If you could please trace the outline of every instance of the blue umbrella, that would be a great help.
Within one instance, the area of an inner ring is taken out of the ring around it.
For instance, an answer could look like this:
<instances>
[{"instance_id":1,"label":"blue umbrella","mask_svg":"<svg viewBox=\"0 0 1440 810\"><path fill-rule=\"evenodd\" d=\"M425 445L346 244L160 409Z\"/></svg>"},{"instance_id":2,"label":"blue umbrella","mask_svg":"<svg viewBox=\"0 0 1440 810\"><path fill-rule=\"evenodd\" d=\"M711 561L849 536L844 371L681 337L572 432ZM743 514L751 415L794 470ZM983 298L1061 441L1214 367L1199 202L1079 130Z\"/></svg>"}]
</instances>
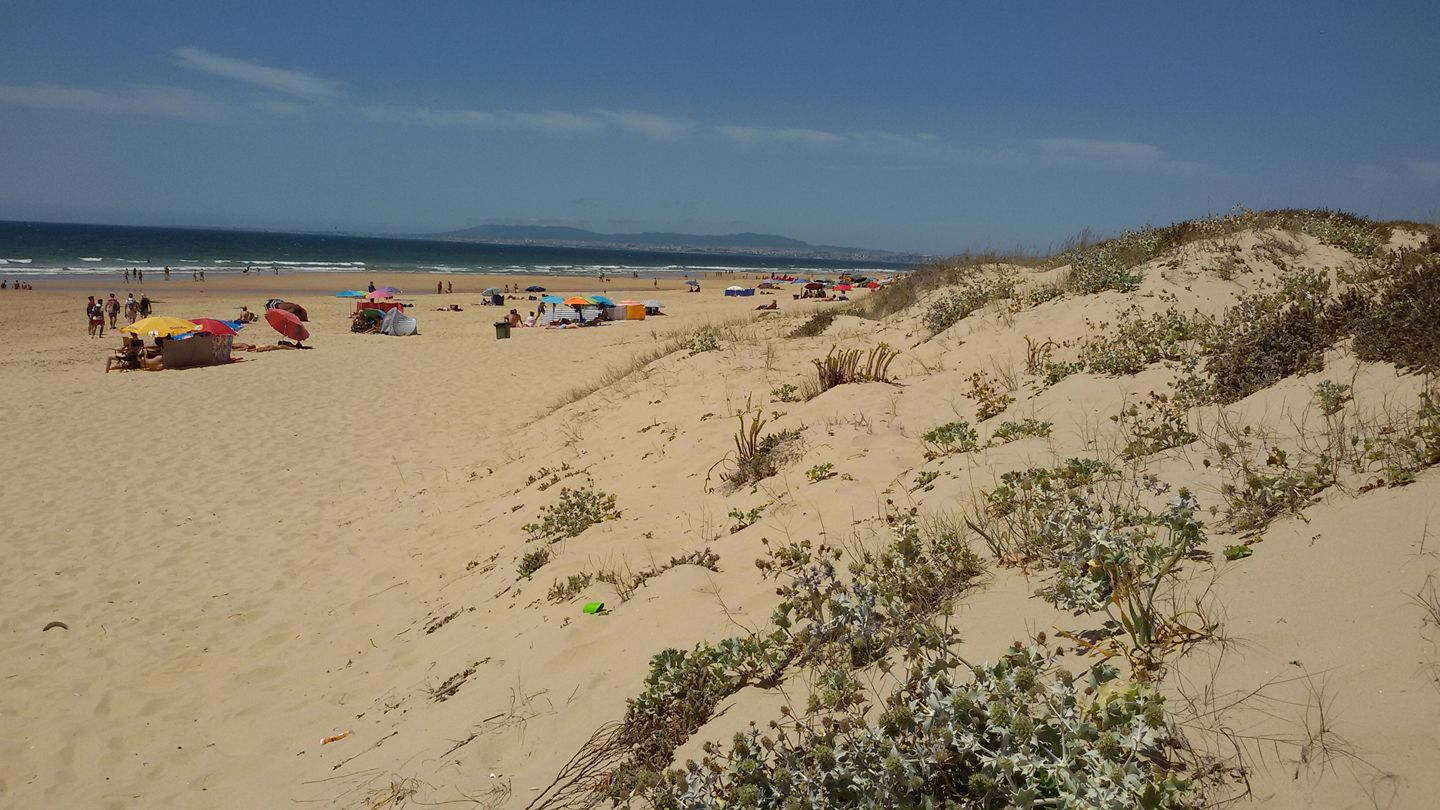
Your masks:
<instances>
[{"instance_id":1,"label":"blue umbrella","mask_svg":"<svg viewBox=\"0 0 1440 810\"><path fill-rule=\"evenodd\" d=\"M546 295L541 298L542 303L557 304L562 304L565 299L555 295Z\"/></svg>"},{"instance_id":2,"label":"blue umbrella","mask_svg":"<svg viewBox=\"0 0 1440 810\"><path fill-rule=\"evenodd\" d=\"M602 295L590 295L589 298L608 307L612 307L616 306L614 301L606 296Z\"/></svg>"},{"instance_id":3,"label":"blue umbrella","mask_svg":"<svg viewBox=\"0 0 1440 810\"><path fill-rule=\"evenodd\" d=\"M365 291L353 290L348 290L337 293L334 297L347 298L365 298L367 294Z\"/></svg>"},{"instance_id":4,"label":"blue umbrella","mask_svg":"<svg viewBox=\"0 0 1440 810\"><path fill-rule=\"evenodd\" d=\"M546 288L542 286L537 285L533 285L526 288L526 292L545 292Z\"/></svg>"},{"instance_id":5,"label":"blue umbrella","mask_svg":"<svg viewBox=\"0 0 1440 810\"><path fill-rule=\"evenodd\" d=\"M696 280L689 280L684 283L690 286L699 286L700 282Z\"/></svg>"}]
</instances>

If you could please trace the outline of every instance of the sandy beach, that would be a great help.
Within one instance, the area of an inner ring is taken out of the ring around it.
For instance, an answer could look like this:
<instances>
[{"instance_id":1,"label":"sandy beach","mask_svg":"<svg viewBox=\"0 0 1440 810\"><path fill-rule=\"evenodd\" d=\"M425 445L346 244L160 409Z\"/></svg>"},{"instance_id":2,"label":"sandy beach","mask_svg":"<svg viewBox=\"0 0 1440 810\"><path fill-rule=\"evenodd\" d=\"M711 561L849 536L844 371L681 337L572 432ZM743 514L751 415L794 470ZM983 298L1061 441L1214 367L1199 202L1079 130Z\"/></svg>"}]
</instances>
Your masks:
<instances>
[{"instance_id":1,"label":"sandy beach","mask_svg":"<svg viewBox=\"0 0 1440 810\"><path fill-rule=\"evenodd\" d=\"M470 278L452 295L435 295L430 277L261 276L145 284L161 315L225 317L277 295L308 307L314 350L243 354L229 366L158 372L101 373L112 339L84 335L83 296L125 287L72 280L0 295L9 469L0 493L5 565L0 568L0 804L13 807L388 807L449 801L526 808L595 730L624 716L655 653L765 630L779 598L754 565L770 544L812 539L851 549L873 547L889 535L885 517L912 506L927 515L959 514L1008 471L1097 455L1195 492L1203 509L1225 504L1214 445L1223 424L1252 424L1297 455L1321 380L1347 380L1356 417L1413 405L1426 380L1334 349L1320 372L1298 374L1229 405L1190 412L1198 441L1124 462L1116 414L1175 376L1158 363L1128 376L1083 372L1043 385L1026 349L1052 340L1057 355L1133 307L1217 314L1277 271L1257 235L1234 242L1255 273L1227 280L1210 269L1232 246L1188 246L1142 266L1139 290L994 302L933 335L922 318L944 288L878 320L842 315L809 338L789 335L823 304L778 294L779 312L756 313L761 298L724 298L719 278L694 295L661 285L667 315L584 330L523 330L497 341L478 288L533 279ZM1428 528L1440 478L1428 469L1406 486L1335 485L1256 535L1226 528L1213 511L1206 556L1186 564L1186 586L1214 594L1225 637L1175 661L1163 687L1175 705L1192 706L1191 742L1241 746L1250 799L1269 807L1423 807L1439 791L1440 703L1435 634L1415 600L1440 565ZM1094 633L1100 618L1073 615L1032 596L1045 574L987 559L985 579L949 609L965 656L983 662L1031 633ZM801 450L774 476L743 489L720 486L715 466L733 450L738 414L759 412L772 430L799 430ZM519 576L531 524L570 487L614 493L616 515L553 547L553 558L530 577ZM348 332L349 303L330 294L372 280L409 288L421 334L401 339ZM795 673L785 684L741 689L675 755L680 763L808 691L814 676ZM900 350L888 383L844 385L802 402L783 392L805 384L832 346L867 350L882 341ZM921 436L954 418L979 426L983 450L936 457ZM1302 235L1290 264L1330 269L1354 262L1343 250ZM571 575L661 569L632 592L595 580L550 599ZM651 284L543 278L552 291L654 293ZM993 421L979 419L978 371L1012 396ZM1002 420L1047 421L1050 435L989 442ZM1010 268L1025 291L1056 282L1068 269ZM709 550L710 565L665 562ZM274 341L261 323L242 339ZM606 602L606 614L581 612L589 601ZM1254 550L1230 562L1228 546ZM1077 646L1064 660L1086 666Z\"/></svg>"}]
</instances>

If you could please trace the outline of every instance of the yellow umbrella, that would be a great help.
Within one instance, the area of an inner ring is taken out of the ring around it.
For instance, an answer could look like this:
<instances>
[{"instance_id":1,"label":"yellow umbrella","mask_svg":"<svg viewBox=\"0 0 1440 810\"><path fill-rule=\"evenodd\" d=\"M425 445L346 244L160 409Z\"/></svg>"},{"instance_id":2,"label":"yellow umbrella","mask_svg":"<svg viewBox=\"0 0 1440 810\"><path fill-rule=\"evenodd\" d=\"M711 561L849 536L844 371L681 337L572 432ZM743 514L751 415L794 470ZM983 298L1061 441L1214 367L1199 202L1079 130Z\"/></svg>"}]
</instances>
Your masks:
<instances>
[{"instance_id":1,"label":"yellow umbrella","mask_svg":"<svg viewBox=\"0 0 1440 810\"><path fill-rule=\"evenodd\" d=\"M143 337L170 337L174 335L195 331L199 327L192 322L171 316L153 316L119 328L119 331Z\"/></svg>"}]
</instances>

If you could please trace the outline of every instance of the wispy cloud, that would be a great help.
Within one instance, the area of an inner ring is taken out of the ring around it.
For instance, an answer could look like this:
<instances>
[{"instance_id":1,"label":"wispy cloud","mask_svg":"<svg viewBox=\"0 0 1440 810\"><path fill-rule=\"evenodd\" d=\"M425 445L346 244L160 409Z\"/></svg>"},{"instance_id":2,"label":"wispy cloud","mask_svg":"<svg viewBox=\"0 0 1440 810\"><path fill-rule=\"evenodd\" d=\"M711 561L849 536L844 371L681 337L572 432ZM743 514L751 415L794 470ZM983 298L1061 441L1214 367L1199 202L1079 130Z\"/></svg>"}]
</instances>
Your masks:
<instances>
[{"instance_id":1,"label":"wispy cloud","mask_svg":"<svg viewBox=\"0 0 1440 810\"><path fill-rule=\"evenodd\" d=\"M500 123L500 117L494 113L474 110L452 109L437 109L422 107L400 107L378 104L352 106L353 111L365 118L378 123L397 125L414 125L438 128L455 127L481 130L496 128Z\"/></svg>"},{"instance_id":2,"label":"wispy cloud","mask_svg":"<svg viewBox=\"0 0 1440 810\"><path fill-rule=\"evenodd\" d=\"M715 128L723 137L733 142L745 145L772 144L788 144L808 146L838 146L847 143L850 139L843 135L822 130L802 128L771 128L731 125L724 125Z\"/></svg>"},{"instance_id":3,"label":"wispy cloud","mask_svg":"<svg viewBox=\"0 0 1440 810\"><path fill-rule=\"evenodd\" d=\"M689 118L663 115L635 110L615 110L595 109L593 114L618 130L654 140L674 140L690 133L696 128L697 123Z\"/></svg>"},{"instance_id":4,"label":"wispy cloud","mask_svg":"<svg viewBox=\"0 0 1440 810\"><path fill-rule=\"evenodd\" d=\"M179 64L184 67L265 88L312 101L331 99L340 95L341 83L321 78L302 71L277 68L250 61L223 56L196 47L180 47L173 52Z\"/></svg>"},{"instance_id":5,"label":"wispy cloud","mask_svg":"<svg viewBox=\"0 0 1440 810\"><path fill-rule=\"evenodd\" d=\"M27 85L0 85L0 105L11 105L35 108L106 115L150 115L210 121L227 117L234 111L231 107L190 89L163 85L139 85L116 89L94 89L55 84L31 84Z\"/></svg>"},{"instance_id":6,"label":"wispy cloud","mask_svg":"<svg viewBox=\"0 0 1440 810\"><path fill-rule=\"evenodd\" d=\"M502 114L502 118L520 127L550 135L563 137L600 134L605 128L605 123L594 117L577 113L550 110L541 112L511 112Z\"/></svg>"}]
</instances>

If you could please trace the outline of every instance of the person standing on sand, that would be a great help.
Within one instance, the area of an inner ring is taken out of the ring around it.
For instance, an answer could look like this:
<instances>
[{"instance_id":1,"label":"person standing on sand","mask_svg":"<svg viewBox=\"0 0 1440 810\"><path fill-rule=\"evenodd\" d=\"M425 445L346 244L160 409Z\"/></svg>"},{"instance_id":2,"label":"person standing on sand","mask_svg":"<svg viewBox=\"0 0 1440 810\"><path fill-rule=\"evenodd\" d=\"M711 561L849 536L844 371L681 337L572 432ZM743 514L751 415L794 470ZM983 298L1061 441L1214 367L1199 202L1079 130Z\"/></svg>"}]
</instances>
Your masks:
<instances>
[{"instance_id":1,"label":"person standing on sand","mask_svg":"<svg viewBox=\"0 0 1440 810\"><path fill-rule=\"evenodd\" d=\"M203 282L205 279L205 271L201 270L200 272L199 270L199 280Z\"/></svg>"},{"instance_id":2,"label":"person standing on sand","mask_svg":"<svg viewBox=\"0 0 1440 810\"><path fill-rule=\"evenodd\" d=\"M120 304L114 293L110 293L105 303L105 308L109 318L110 326L113 329L117 328L117 320L120 310Z\"/></svg>"},{"instance_id":3,"label":"person standing on sand","mask_svg":"<svg viewBox=\"0 0 1440 810\"><path fill-rule=\"evenodd\" d=\"M130 280L131 273L129 269L124 270L124 279L127 284Z\"/></svg>"},{"instance_id":4,"label":"person standing on sand","mask_svg":"<svg viewBox=\"0 0 1440 810\"><path fill-rule=\"evenodd\" d=\"M372 281L370 281L367 286L367 291L371 293L375 292L376 288Z\"/></svg>"},{"instance_id":5,"label":"person standing on sand","mask_svg":"<svg viewBox=\"0 0 1440 810\"><path fill-rule=\"evenodd\" d=\"M125 302L125 311L128 322L133 324L137 320L138 304L132 293L127 293L127 298Z\"/></svg>"},{"instance_id":6,"label":"person standing on sand","mask_svg":"<svg viewBox=\"0 0 1440 810\"><path fill-rule=\"evenodd\" d=\"M143 270L136 268L135 273L137 281L143 282Z\"/></svg>"},{"instance_id":7,"label":"person standing on sand","mask_svg":"<svg viewBox=\"0 0 1440 810\"><path fill-rule=\"evenodd\" d=\"M446 285L447 286L446 293L448 294L453 293L453 282L448 282L447 280Z\"/></svg>"},{"instance_id":8,"label":"person standing on sand","mask_svg":"<svg viewBox=\"0 0 1440 810\"><path fill-rule=\"evenodd\" d=\"M152 309L150 299L143 293L138 305L139 314L141 318L146 318L150 317Z\"/></svg>"},{"instance_id":9,"label":"person standing on sand","mask_svg":"<svg viewBox=\"0 0 1440 810\"><path fill-rule=\"evenodd\" d=\"M164 269L164 280L168 281L170 278L170 269L167 265Z\"/></svg>"},{"instance_id":10,"label":"person standing on sand","mask_svg":"<svg viewBox=\"0 0 1440 810\"><path fill-rule=\"evenodd\" d=\"M95 317L96 301L94 296L88 296L85 310L88 328L88 333L91 337L95 336L96 326Z\"/></svg>"},{"instance_id":11,"label":"person standing on sand","mask_svg":"<svg viewBox=\"0 0 1440 810\"><path fill-rule=\"evenodd\" d=\"M437 294L443 294L443 284L437 281Z\"/></svg>"}]
</instances>

